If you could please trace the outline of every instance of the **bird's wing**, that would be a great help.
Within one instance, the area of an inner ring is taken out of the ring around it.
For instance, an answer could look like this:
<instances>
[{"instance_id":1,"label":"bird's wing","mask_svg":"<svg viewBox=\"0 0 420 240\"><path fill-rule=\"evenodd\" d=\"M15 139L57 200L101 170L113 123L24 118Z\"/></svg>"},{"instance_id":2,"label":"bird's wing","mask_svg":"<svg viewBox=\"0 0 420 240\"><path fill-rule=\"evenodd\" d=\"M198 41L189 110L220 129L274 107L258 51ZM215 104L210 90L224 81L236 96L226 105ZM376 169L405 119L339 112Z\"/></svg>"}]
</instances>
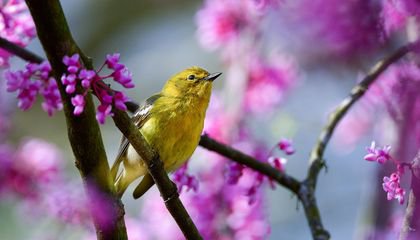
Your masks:
<instances>
[{"instance_id":1,"label":"bird's wing","mask_svg":"<svg viewBox=\"0 0 420 240\"><path fill-rule=\"evenodd\" d=\"M145 101L142 106L138 108L138 109L134 114L132 118L132 120L139 129L141 128L148 119L150 115L150 111L152 108L155 101L161 97L161 95L159 94L154 94ZM111 176L114 182L115 182L117 177L118 171L120 169L120 165L122 161L126 154L129 145L129 141L123 136L122 136L118 153L111 169Z\"/></svg>"}]
</instances>

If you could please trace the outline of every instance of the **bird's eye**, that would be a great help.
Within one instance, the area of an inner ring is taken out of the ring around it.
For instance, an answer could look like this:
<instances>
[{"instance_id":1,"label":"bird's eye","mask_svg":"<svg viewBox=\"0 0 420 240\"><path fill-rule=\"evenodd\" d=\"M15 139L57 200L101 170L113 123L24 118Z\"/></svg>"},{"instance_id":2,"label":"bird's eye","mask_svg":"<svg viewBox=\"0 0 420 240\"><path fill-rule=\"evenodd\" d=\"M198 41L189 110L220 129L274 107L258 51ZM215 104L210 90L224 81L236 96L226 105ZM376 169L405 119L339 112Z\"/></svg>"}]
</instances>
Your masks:
<instances>
[{"instance_id":1,"label":"bird's eye","mask_svg":"<svg viewBox=\"0 0 420 240\"><path fill-rule=\"evenodd\" d=\"M188 78L190 80L194 80L195 79L195 75L189 75Z\"/></svg>"}]
</instances>

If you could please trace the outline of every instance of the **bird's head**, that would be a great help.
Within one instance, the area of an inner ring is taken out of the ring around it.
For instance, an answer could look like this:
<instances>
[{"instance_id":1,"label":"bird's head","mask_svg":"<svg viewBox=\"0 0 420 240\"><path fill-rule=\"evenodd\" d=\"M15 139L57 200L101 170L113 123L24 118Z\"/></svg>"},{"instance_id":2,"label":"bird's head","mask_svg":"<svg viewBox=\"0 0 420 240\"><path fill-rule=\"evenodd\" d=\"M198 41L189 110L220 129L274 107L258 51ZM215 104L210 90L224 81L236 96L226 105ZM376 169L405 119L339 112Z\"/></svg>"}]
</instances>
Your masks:
<instances>
[{"instance_id":1,"label":"bird's head","mask_svg":"<svg viewBox=\"0 0 420 240\"><path fill-rule=\"evenodd\" d=\"M190 67L176 74L169 79L165 85L162 91L165 95L176 97L190 97L209 98L211 93L212 85L213 81L222 73L215 73L211 74L205 70L199 67Z\"/></svg>"}]
</instances>

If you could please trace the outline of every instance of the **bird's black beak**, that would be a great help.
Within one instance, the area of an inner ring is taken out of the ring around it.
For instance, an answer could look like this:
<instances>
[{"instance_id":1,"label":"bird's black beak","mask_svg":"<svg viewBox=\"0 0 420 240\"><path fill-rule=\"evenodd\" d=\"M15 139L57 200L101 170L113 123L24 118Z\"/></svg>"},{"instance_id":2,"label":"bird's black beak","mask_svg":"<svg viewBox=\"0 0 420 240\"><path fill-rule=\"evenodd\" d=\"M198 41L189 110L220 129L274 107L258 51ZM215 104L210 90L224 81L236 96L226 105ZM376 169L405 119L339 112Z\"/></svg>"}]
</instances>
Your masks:
<instances>
[{"instance_id":1,"label":"bird's black beak","mask_svg":"<svg viewBox=\"0 0 420 240\"><path fill-rule=\"evenodd\" d=\"M202 79L208 81L213 81L221 75L223 73L217 72L218 73L213 73Z\"/></svg>"}]
</instances>

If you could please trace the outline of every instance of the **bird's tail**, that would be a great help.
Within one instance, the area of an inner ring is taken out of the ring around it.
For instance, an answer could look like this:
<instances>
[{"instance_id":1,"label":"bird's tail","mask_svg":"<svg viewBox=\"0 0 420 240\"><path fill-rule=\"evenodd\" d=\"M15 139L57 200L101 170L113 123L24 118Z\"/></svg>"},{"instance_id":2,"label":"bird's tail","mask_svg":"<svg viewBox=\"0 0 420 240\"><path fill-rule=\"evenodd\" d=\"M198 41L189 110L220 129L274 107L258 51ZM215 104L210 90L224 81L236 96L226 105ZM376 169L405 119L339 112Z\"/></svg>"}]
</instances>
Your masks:
<instances>
[{"instance_id":1,"label":"bird's tail","mask_svg":"<svg viewBox=\"0 0 420 240\"><path fill-rule=\"evenodd\" d=\"M133 194L134 199L138 199L139 198L151 188L155 183L153 179L149 173L147 173L143 178L139 184L134 191Z\"/></svg>"}]
</instances>

